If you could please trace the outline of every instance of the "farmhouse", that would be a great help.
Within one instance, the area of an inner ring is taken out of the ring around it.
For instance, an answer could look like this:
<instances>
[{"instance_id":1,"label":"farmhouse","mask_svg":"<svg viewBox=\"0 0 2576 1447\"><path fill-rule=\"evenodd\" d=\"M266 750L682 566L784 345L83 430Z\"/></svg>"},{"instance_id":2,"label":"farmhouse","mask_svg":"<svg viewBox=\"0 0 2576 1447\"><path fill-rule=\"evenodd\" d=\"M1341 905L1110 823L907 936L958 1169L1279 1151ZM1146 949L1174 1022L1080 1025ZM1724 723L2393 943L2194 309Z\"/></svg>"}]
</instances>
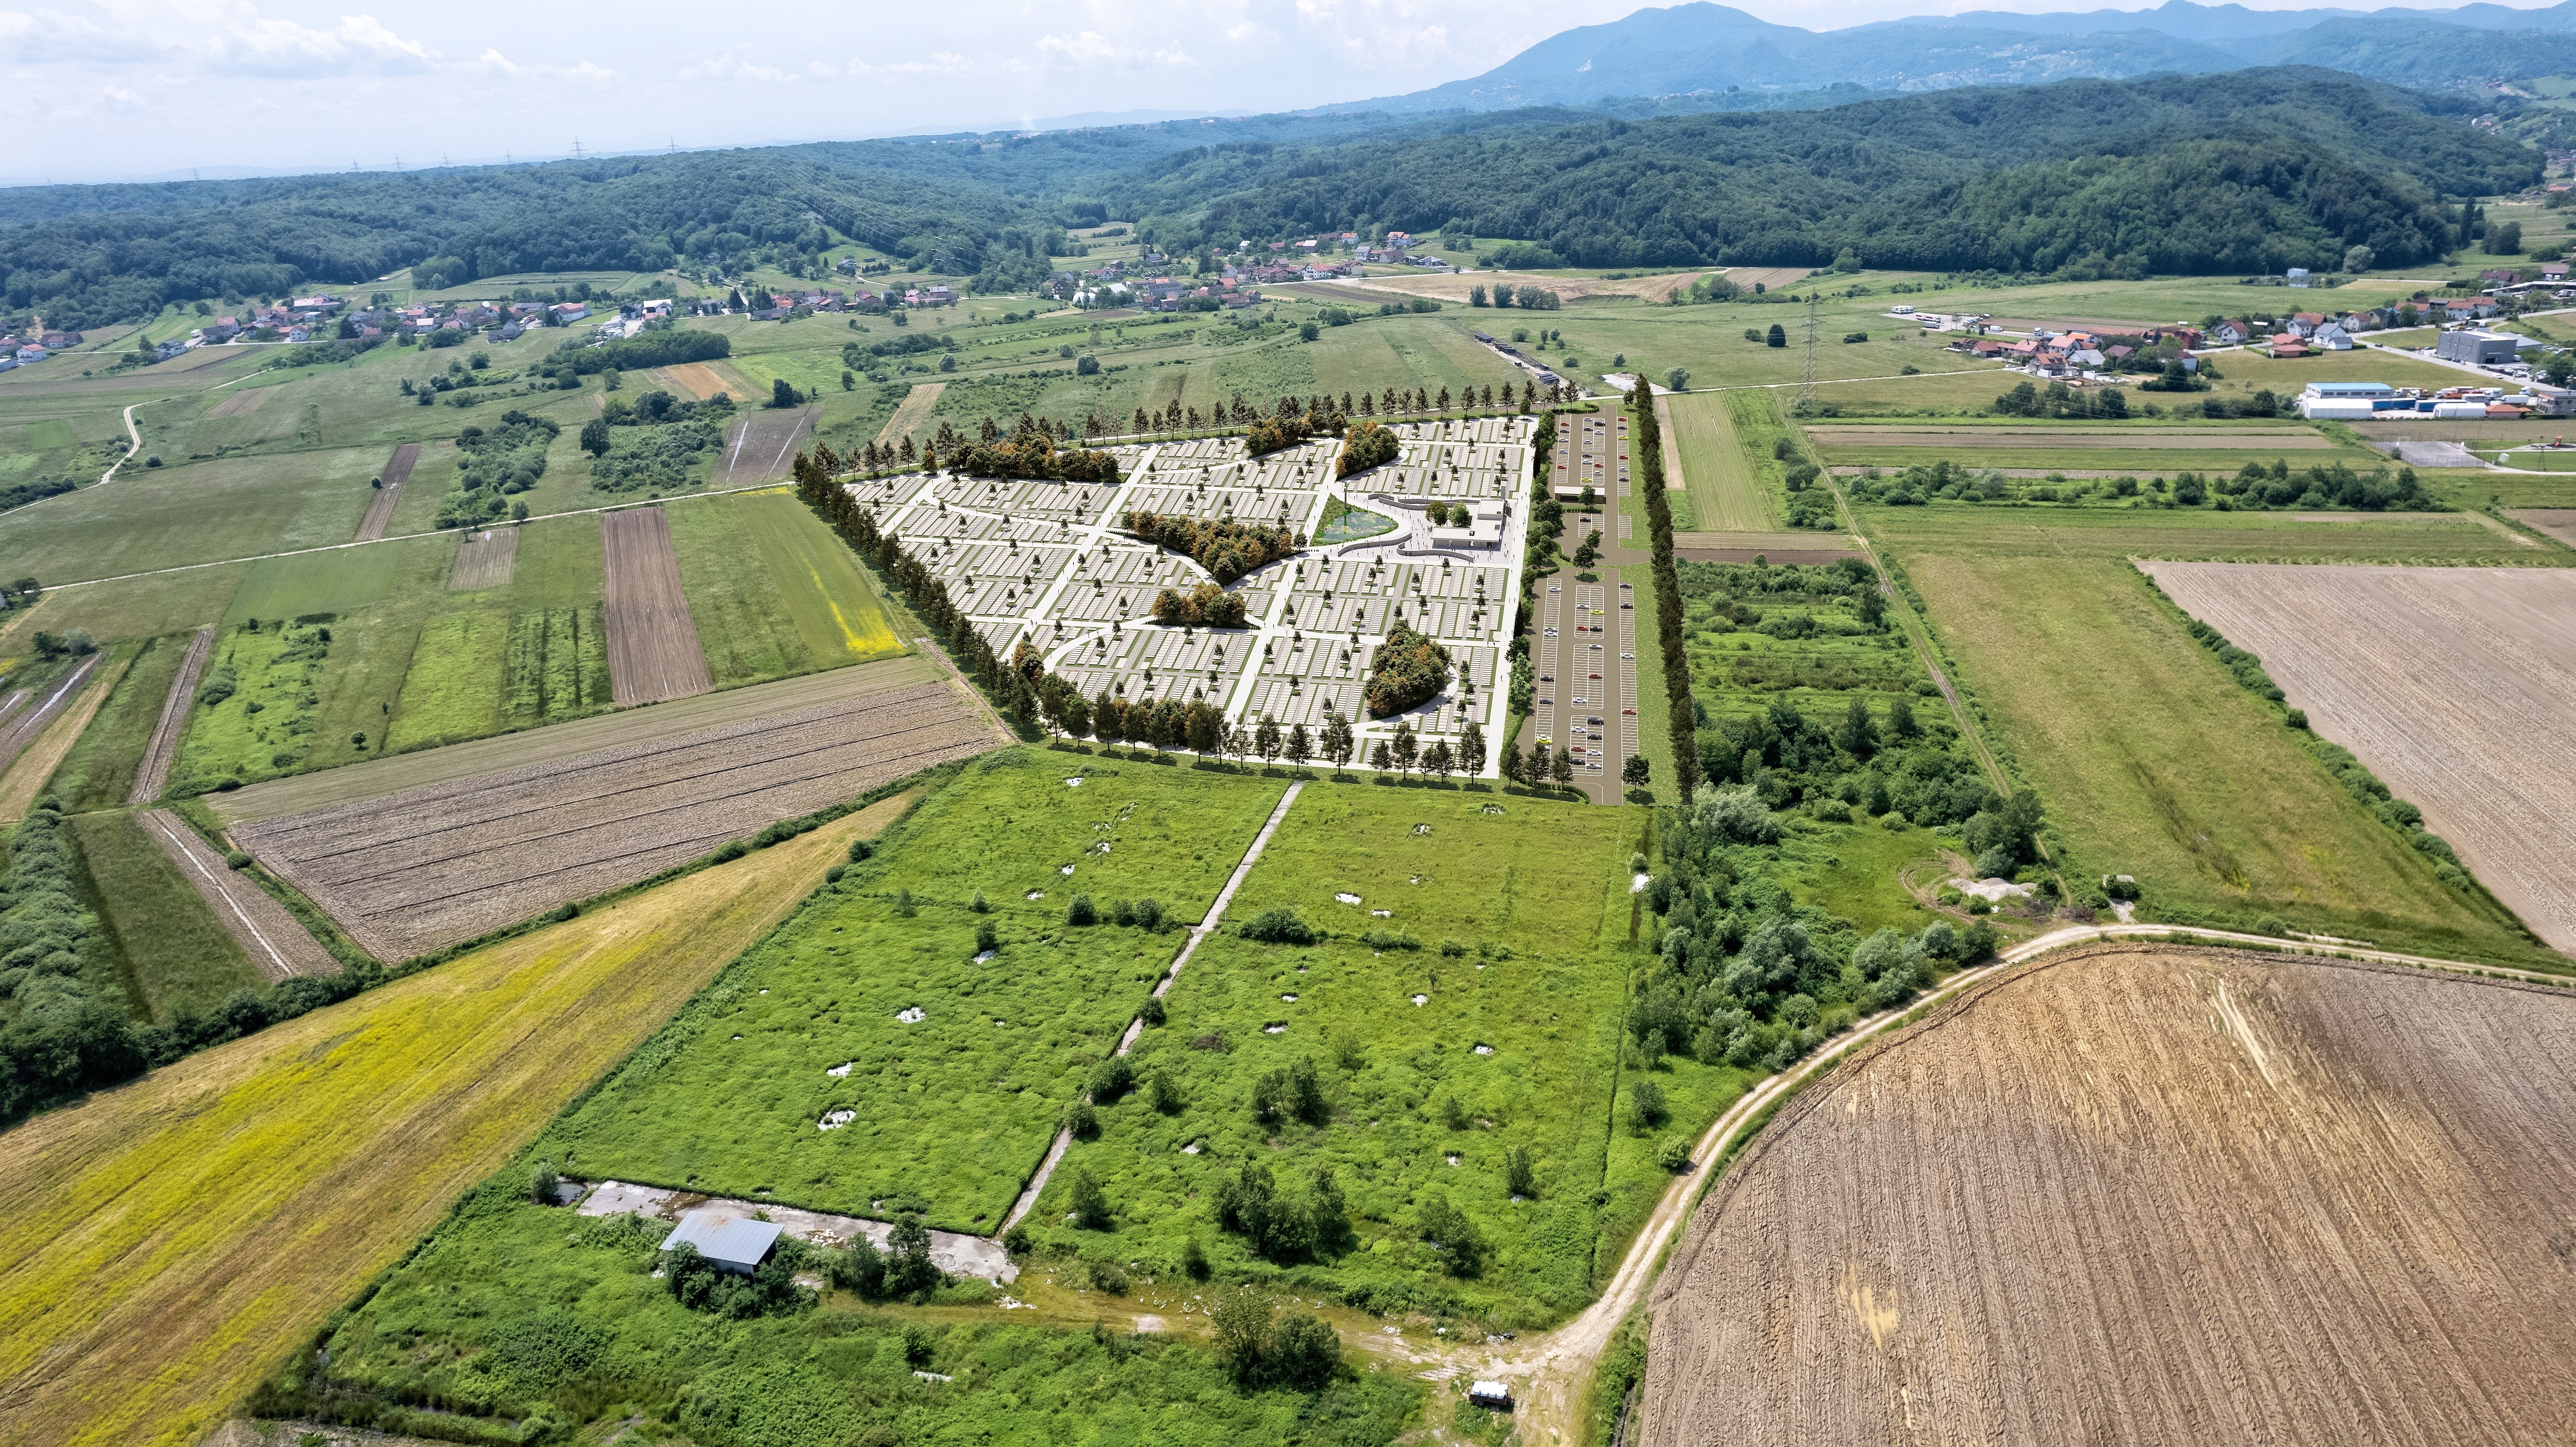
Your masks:
<instances>
[{"instance_id":1,"label":"farmhouse","mask_svg":"<svg viewBox=\"0 0 2576 1447\"><path fill-rule=\"evenodd\" d=\"M723 1210L701 1209L687 1212L658 1249L667 1253L683 1244L694 1246L700 1255L723 1271L750 1276L767 1256L783 1229L778 1225Z\"/></svg>"}]
</instances>

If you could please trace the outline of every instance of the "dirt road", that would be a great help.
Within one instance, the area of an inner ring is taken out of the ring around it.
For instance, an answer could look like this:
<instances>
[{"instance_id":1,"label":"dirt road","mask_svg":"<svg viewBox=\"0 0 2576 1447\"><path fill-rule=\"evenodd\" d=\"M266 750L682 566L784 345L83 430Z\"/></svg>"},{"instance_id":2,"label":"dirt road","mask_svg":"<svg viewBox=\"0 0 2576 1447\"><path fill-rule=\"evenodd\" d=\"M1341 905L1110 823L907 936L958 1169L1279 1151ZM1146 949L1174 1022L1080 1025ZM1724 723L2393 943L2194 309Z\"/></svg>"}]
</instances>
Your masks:
<instances>
[{"instance_id":1,"label":"dirt road","mask_svg":"<svg viewBox=\"0 0 2576 1447\"><path fill-rule=\"evenodd\" d=\"M199 678L210 655L215 631L213 625L206 625L193 637L169 692L127 802L141 805L156 801L164 789Z\"/></svg>"}]
</instances>

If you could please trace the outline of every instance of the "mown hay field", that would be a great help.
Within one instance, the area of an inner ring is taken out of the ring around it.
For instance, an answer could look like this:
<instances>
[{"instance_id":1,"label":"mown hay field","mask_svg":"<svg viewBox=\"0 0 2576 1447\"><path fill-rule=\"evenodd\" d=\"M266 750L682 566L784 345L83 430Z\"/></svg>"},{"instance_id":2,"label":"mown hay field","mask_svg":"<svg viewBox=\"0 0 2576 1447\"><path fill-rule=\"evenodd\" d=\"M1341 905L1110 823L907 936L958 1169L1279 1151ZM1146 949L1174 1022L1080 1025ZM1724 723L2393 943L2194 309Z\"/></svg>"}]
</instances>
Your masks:
<instances>
[{"instance_id":1,"label":"mown hay field","mask_svg":"<svg viewBox=\"0 0 2576 1447\"><path fill-rule=\"evenodd\" d=\"M2449 840L2479 879L2532 929L2563 952L2576 953L2576 775L2546 762L2576 757L2576 640L2567 623L2576 608L2576 571L2302 567L2168 562L2141 565L2182 608L2263 659L2266 670L2321 735L2353 750L2397 795L2424 809L2427 827Z\"/></svg>"},{"instance_id":2,"label":"mown hay field","mask_svg":"<svg viewBox=\"0 0 2576 1447\"><path fill-rule=\"evenodd\" d=\"M1775 533L1780 525L1755 459L1749 453L1729 405L1735 394L1673 395L1659 400L1671 445L1677 448L1680 463L1678 483L1686 484L1675 512L1675 527L1681 531Z\"/></svg>"},{"instance_id":3,"label":"mown hay field","mask_svg":"<svg viewBox=\"0 0 2576 1447\"><path fill-rule=\"evenodd\" d=\"M1640 1440L1647 1444L2203 1442L2474 1444L2561 1442L2575 1424L2559 1336L2576 1308L2565 1203L2576 1186L2576 1089L2562 1063L2576 1004L2566 991L2396 969L2195 949L2115 946L2053 956L1977 988L1806 1088L1753 1142L1711 1192L1656 1290Z\"/></svg>"},{"instance_id":4,"label":"mown hay field","mask_svg":"<svg viewBox=\"0 0 2576 1447\"><path fill-rule=\"evenodd\" d=\"M1201 918L1284 790L1284 783L1009 748L967 769L783 933L740 963L550 1135L587 1175L770 1200L879 1217L902 1199L944 1229L990 1233L1036 1167L1092 1062L1106 1055L1185 939L1176 926ZM1116 899L1158 898L1167 928L1066 925L1066 907L1077 893L1090 895L1105 915ZM995 955L979 960L978 926L994 930Z\"/></svg>"},{"instance_id":5,"label":"mown hay field","mask_svg":"<svg viewBox=\"0 0 2576 1447\"><path fill-rule=\"evenodd\" d=\"M1973 694L1991 739L2037 791L2053 825L2052 855L2070 877L2131 873L2145 890L2144 917L2252 926L2268 915L2310 932L2374 940L2386 947L2525 963L2539 952L2492 909L2439 882L2430 863L2337 783L2265 703L2239 685L2124 560L1997 549L1975 556L1907 551L1900 557L1959 682Z\"/></svg>"},{"instance_id":6,"label":"mown hay field","mask_svg":"<svg viewBox=\"0 0 2576 1447\"><path fill-rule=\"evenodd\" d=\"M874 833L906 807L901 798L564 924L548 927L198 1055L0 1134L0 1181L20 1208L0 1227L1 1444L181 1444L198 1442L244 1392L442 1219L451 1200L513 1156L556 1110L794 907L853 839Z\"/></svg>"}]
</instances>

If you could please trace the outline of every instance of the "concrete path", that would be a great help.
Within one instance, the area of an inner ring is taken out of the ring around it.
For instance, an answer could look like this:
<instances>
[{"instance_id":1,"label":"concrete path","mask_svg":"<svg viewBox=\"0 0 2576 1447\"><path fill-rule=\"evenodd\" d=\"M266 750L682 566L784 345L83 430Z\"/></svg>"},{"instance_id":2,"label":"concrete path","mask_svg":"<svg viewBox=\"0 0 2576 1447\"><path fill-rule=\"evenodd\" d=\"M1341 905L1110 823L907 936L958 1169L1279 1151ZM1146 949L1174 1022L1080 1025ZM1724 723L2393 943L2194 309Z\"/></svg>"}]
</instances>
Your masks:
<instances>
[{"instance_id":1,"label":"concrete path","mask_svg":"<svg viewBox=\"0 0 2576 1447\"><path fill-rule=\"evenodd\" d=\"M1291 782L1201 923L1191 928L1189 939L1151 992L1157 999L1167 994L1200 942L1218 929L1225 909L1301 793L1304 781ZM1035 1175L1004 1219L996 1235L1006 1232L1029 1213L1072 1142L1070 1129L1061 1129ZM1143 1024L1141 1017L1132 1020L1113 1053L1126 1056L1141 1035Z\"/></svg>"},{"instance_id":2,"label":"concrete path","mask_svg":"<svg viewBox=\"0 0 2576 1447\"><path fill-rule=\"evenodd\" d=\"M610 1181L600 1182L581 1199L577 1214L598 1217L626 1214L676 1222L686 1211L704 1208L731 1211L747 1217L758 1211L790 1237L830 1247L840 1247L864 1235L881 1251L888 1248L893 1228L890 1222L810 1211L761 1201L706 1197L680 1191ZM1020 1274L996 1239L931 1229L931 1259L944 1272L1008 1285Z\"/></svg>"}]
</instances>

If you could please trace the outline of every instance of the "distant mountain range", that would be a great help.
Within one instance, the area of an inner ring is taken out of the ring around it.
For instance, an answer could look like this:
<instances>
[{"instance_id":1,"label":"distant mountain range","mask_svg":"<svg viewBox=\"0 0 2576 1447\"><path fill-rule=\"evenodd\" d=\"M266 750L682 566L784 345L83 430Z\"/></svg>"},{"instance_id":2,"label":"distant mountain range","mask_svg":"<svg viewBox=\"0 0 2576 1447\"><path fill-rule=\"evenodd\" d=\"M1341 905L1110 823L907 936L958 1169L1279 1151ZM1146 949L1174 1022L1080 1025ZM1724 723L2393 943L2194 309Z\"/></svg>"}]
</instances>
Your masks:
<instances>
[{"instance_id":1,"label":"distant mountain range","mask_svg":"<svg viewBox=\"0 0 2576 1447\"><path fill-rule=\"evenodd\" d=\"M1702 2L1639 11L1619 21L1569 30L1536 44L1489 73L1406 95L1355 102L1322 110L1415 112L1587 105L1623 97L1798 90L1850 83L1880 91L1926 91L1964 86L2030 84L2077 77L2123 78L2161 72L2210 73L2264 65L2314 65L2408 85L2445 85L2576 71L2576 0L2533 11L2481 3L2448 10L2255 10L2171 0L2154 10L2022 15L1995 11L1908 18L1821 32L1772 23L1728 6Z\"/></svg>"}]
</instances>

